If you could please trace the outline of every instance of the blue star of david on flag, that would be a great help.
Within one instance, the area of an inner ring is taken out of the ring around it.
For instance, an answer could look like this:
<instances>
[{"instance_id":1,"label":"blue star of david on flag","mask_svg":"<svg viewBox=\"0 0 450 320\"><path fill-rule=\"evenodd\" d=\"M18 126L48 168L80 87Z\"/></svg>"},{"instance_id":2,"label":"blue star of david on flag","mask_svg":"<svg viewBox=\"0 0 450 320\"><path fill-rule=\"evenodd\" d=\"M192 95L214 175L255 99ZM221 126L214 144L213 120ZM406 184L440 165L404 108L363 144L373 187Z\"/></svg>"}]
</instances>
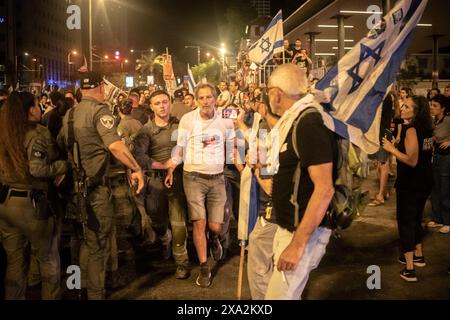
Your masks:
<instances>
[{"instance_id":1,"label":"blue star of david on flag","mask_svg":"<svg viewBox=\"0 0 450 320\"><path fill-rule=\"evenodd\" d=\"M269 37L263 39L262 40L259 47L261 48L261 53L268 52L272 45L269 39Z\"/></svg>"},{"instance_id":2,"label":"blue star of david on flag","mask_svg":"<svg viewBox=\"0 0 450 320\"><path fill-rule=\"evenodd\" d=\"M249 60L255 63L263 65L264 64L273 57L274 54L283 52L283 23L281 9L277 14L272 20L267 27L263 35L256 41L252 44L248 50Z\"/></svg>"},{"instance_id":3,"label":"blue star of david on flag","mask_svg":"<svg viewBox=\"0 0 450 320\"><path fill-rule=\"evenodd\" d=\"M369 47L361 43L360 46L360 57L358 62L352 67L347 71L348 75L353 79L351 90L350 88L349 94L357 90L363 81L359 74L359 70L360 64L368 58L371 57L375 60L374 67L378 63L381 58L381 52L384 46L385 42L384 40L373 50Z\"/></svg>"}]
</instances>

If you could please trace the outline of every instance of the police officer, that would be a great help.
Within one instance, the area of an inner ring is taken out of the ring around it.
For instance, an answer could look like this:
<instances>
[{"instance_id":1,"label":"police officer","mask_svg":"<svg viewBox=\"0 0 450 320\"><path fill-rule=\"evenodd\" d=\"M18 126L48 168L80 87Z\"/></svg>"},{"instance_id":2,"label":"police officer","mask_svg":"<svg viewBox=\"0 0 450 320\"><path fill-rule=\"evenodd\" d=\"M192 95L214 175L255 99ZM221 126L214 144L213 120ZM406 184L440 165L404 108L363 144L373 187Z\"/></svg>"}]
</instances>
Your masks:
<instances>
[{"instance_id":1,"label":"police officer","mask_svg":"<svg viewBox=\"0 0 450 320\"><path fill-rule=\"evenodd\" d=\"M164 182L167 171L166 163L171 157L172 150L177 141L173 137L174 131L178 129L178 120L170 115L170 97L167 92L159 90L152 93L150 97L151 108L155 116L141 129L136 138L135 145L135 155L139 163L146 171L148 177L146 202L147 206L147 213L151 216L152 226L156 233L161 239L165 247L170 249L170 234L168 228L168 219L170 222L173 236L172 251L177 267L175 275L176 279L185 279L189 277L188 260L186 245L186 225L185 212L186 204L183 189L181 167L174 172L174 178L171 186L166 186ZM165 258L171 257L169 251Z\"/></svg>"},{"instance_id":2,"label":"police officer","mask_svg":"<svg viewBox=\"0 0 450 320\"><path fill-rule=\"evenodd\" d=\"M58 156L57 149L48 129L38 124L41 119L41 110L35 96L30 93L24 92L11 94L0 113L0 127L2 131L0 138L0 239L6 252L8 261L5 285L6 299L25 299L27 280L26 276L27 264L27 252L26 248L29 241L36 251L36 256L39 263L42 277L42 299L58 299L60 295L60 262L58 250L57 227L56 218L51 212L47 197L49 183L54 182L57 186L63 180L67 167L65 161L57 160Z\"/></svg>"},{"instance_id":3,"label":"police officer","mask_svg":"<svg viewBox=\"0 0 450 320\"><path fill-rule=\"evenodd\" d=\"M113 225L113 233L111 239L111 254L109 266L111 268L110 273L111 287L115 288L125 283L119 278L118 265L119 252L124 252L126 260L133 260L134 254L132 244L133 236L138 236L140 232L140 216L136 204L132 190L128 184L127 177L126 167L113 157L111 160L109 174L115 218L115 222ZM132 151L133 147L132 141L142 125L138 120L132 118L130 115L132 108L132 100L128 98L121 101L118 106L120 121L117 127L117 133L128 148Z\"/></svg>"},{"instance_id":4,"label":"police officer","mask_svg":"<svg viewBox=\"0 0 450 320\"><path fill-rule=\"evenodd\" d=\"M141 169L128 149L117 134L113 116L107 106L102 103L105 93L102 76L95 72L87 72L81 78L82 100L76 107L67 113L63 120L63 127L58 138L58 142L65 145L71 153L69 157L77 173L76 179L79 195L81 190L86 202L80 201L80 205L86 204L86 210L78 208L86 213L85 239L88 250L88 276L87 291L89 299L105 299L105 266L110 254L111 234L114 221L114 213L108 176L108 168L110 153L132 172L129 176L131 181L137 184L136 194L142 190L144 181ZM80 180L80 174L84 178Z\"/></svg>"}]
</instances>

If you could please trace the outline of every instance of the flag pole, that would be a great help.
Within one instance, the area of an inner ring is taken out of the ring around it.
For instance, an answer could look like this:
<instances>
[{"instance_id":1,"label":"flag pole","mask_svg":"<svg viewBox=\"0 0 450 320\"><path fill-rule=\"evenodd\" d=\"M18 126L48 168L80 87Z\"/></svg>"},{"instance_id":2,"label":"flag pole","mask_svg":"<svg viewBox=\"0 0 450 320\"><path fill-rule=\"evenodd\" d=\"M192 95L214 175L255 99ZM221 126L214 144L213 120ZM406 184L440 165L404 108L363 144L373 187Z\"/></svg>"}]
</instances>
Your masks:
<instances>
[{"instance_id":1,"label":"flag pole","mask_svg":"<svg viewBox=\"0 0 450 320\"><path fill-rule=\"evenodd\" d=\"M245 252L245 240L241 240L240 244L241 248L240 256L239 269L238 276L237 295L237 300L241 300L242 283L243 277L243 272Z\"/></svg>"}]
</instances>

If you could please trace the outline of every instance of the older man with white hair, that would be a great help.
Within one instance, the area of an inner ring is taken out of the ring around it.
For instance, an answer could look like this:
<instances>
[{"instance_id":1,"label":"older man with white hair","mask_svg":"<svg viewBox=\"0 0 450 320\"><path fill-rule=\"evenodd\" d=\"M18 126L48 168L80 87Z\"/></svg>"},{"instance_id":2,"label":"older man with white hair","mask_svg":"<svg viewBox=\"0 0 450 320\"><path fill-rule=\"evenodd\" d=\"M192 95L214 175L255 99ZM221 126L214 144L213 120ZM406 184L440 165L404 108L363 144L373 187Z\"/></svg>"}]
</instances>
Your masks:
<instances>
[{"instance_id":1,"label":"older man with white hair","mask_svg":"<svg viewBox=\"0 0 450 320\"><path fill-rule=\"evenodd\" d=\"M265 299L300 299L311 271L317 267L324 254L331 234L331 230L321 226L324 217L334 193L334 181L338 151L335 136L324 124L321 115L317 110L319 106L311 94L307 94L308 84L305 72L294 64L285 64L275 69L269 80L267 87L271 111L281 117L272 131L279 133L279 151L274 147L268 152L279 155L269 165L274 171L272 197L278 228L275 234L273 247L275 267L266 292Z\"/></svg>"}]
</instances>

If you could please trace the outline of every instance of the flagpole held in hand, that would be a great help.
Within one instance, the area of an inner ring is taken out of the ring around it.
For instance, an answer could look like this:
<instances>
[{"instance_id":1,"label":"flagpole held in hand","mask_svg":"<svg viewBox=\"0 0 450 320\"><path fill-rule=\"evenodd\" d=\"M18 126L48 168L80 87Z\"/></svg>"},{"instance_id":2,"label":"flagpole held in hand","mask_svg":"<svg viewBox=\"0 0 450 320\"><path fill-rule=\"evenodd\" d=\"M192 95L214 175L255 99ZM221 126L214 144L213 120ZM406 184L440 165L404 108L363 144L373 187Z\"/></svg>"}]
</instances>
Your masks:
<instances>
[{"instance_id":1,"label":"flagpole held in hand","mask_svg":"<svg viewBox=\"0 0 450 320\"><path fill-rule=\"evenodd\" d=\"M241 298L242 285L243 273L244 263L245 251L246 241L244 240L243 239L240 243L241 249L240 256L239 269L238 276L237 295L237 300L240 300Z\"/></svg>"}]
</instances>

